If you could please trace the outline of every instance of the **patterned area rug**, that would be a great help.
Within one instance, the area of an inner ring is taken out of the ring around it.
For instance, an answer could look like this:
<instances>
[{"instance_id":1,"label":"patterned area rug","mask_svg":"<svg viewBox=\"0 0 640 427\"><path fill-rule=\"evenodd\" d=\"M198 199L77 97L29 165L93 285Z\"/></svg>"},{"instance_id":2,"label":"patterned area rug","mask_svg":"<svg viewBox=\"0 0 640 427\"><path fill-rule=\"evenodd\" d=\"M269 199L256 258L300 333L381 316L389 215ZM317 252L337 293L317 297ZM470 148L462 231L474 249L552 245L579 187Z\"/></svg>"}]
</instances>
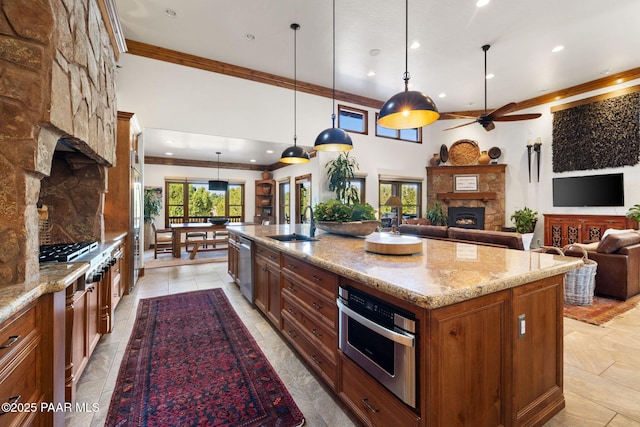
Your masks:
<instances>
[{"instance_id":1,"label":"patterned area rug","mask_svg":"<svg viewBox=\"0 0 640 427\"><path fill-rule=\"evenodd\" d=\"M135 325L119 373L106 421L105 426L193 426L292 427L304 424L303 415L262 352L231 306L222 289L213 289L140 300Z\"/></svg>"},{"instance_id":2,"label":"patterned area rug","mask_svg":"<svg viewBox=\"0 0 640 427\"><path fill-rule=\"evenodd\" d=\"M640 301L640 297L638 296L631 298L626 301L622 301L596 296L594 296L592 305L582 306L564 305L564 316L577 320L596 325L601 325L611 320L617 316L637 306Z\"/></svg>"}]
</instances>

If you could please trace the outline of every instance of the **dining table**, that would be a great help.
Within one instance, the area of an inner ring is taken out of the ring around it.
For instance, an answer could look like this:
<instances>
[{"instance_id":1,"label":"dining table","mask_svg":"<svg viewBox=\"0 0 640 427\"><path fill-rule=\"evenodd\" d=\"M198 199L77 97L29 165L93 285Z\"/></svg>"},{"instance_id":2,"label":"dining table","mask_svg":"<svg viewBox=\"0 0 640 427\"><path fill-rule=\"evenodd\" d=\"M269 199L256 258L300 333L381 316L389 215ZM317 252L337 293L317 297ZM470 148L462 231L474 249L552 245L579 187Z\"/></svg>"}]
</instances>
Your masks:
<instances>
[{"instance_id":1,"label":"dining table","mask_svg":"<svg viewBox=\"0 0 640 427\"><path fill-rule=\"evenodd\" d=\"M183 246L186 246L186 242L182 243L182 237L183 233L192 232L203 232L208 233L222 230L226 230L228 224L219 225L206 222L192 222L188 223L178 223L170 224L170 228L172 232L172 253L174 258L181 258L181 251Z\"/></svg>"}]
</instances>

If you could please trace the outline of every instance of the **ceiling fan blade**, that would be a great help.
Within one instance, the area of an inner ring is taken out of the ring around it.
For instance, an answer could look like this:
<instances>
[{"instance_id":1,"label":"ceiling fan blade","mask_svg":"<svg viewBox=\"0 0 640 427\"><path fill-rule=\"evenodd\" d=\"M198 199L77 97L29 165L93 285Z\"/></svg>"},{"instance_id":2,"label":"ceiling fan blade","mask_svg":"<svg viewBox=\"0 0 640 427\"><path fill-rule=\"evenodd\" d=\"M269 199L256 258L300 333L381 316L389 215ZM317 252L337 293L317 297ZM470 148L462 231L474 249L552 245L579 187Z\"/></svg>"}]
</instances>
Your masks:
<instances>
[{"instance_id":1,"label":"ceiling fan blade","mask_svg":"<svg viewBox=\"0 0 640 427\"><path fill-rule=\"evenodd\" d=\"M476 116L472 116L454 113L441 113L440 115L440 119L469 119L476 120L477 118Z\"/></svg>"},{"instance_id":2,"label":"ceiling fan blade","mask_svg":"<svg viewBox=\"0 0 640 427\"><path fill-rule=\"evenodd\" d=\"M494 110L485 116L488 120L494 120L497 118L516 110L517 108L517 104L513 102L511 102L499 108Z\"/></svg>"},{"instance_id":3,"label":"ceiling fan blade","mask_svg":"<svg viewBox=\"0 0 640 427\"><path fill-rule=\"evenodd\" d=\"M490 131L494 129L495 128L495 124L491 121L485 126L483 126L486 131Z\"/></svg>"},{"instance_id":4,"label":"ceiling fan blade","mask_svg":"<svg viewBox=\"0 0 640 427\"><path fill-rule=\"evenodd\" d=\"M454 129L469 125L476 123L476 121L471 121L473 122L470 122L459 125L445 129L443 130L445 131Z\"/></svg>"},{"instance_id":5,"label":"ceiling fan blade","mask_svg":"<svg viewBox=\"0 0 640 427\"><path fill-rule=\"evenodd\" d=\"M531 114L517 114L498 117L493 119L495 121L515 121L526 120L535 119L541 117L541 114L537 113L533 113Z\"/></svg>"}]
</instances>

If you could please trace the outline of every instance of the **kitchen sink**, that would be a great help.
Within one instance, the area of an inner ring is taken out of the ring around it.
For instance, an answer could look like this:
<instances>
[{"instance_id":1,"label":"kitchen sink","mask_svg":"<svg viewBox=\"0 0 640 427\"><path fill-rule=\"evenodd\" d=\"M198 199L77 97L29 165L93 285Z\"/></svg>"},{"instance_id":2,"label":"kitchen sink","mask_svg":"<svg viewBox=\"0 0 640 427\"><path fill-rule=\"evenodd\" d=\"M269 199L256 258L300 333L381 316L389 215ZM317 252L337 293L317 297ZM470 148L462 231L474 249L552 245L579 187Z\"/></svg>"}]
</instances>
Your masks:
<instances>
[{"instance_id":1,"label":"kitchen sink","mask_svg":"<svg viewBox=\"0 0 640 427\"><path fill-rule=\"evenodd\" d=\"M317 241L317 238L312 238L308 236L292 233L293 234L276 235L270 236L266 236L269 238L280 241L285 242L302 242Z\"/></svg>"}]
</instances>

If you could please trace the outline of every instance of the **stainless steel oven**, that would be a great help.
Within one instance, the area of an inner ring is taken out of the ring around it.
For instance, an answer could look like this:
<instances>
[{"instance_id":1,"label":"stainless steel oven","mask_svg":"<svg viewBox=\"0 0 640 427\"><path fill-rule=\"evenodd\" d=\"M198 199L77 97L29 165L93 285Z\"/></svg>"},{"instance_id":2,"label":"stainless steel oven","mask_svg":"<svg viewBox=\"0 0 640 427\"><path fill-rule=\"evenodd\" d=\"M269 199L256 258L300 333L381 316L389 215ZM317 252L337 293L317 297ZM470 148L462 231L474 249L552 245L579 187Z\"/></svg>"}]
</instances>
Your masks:
<instances>
[{"instance_id":1,"label":"stainless steel oven","mask_svg":"<svg viewBox=\"0 0 640 427\"><path fill-rule=\"evenodd\" d=\"M356 363L409 406L416 408L416 348L417 342L414 314L351 287L339 287L337 303L339 311L339 348Z\"/></svg>"}]
</instances>

